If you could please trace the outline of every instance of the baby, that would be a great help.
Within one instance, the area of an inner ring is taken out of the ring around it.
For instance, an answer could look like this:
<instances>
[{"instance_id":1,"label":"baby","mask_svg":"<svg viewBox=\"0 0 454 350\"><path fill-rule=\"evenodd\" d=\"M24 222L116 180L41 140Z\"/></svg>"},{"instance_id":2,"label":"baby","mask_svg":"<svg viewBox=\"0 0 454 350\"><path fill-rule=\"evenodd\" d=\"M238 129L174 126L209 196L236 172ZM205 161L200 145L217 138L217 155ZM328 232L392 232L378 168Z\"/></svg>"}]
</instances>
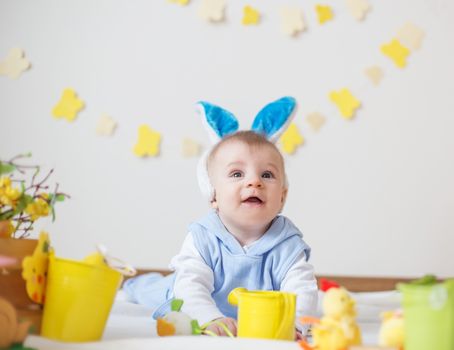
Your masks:
<instances>
[{"instance_id":1,"label":"baby","mask_svg":"<svg viewBox=\"0 0 454 350\"><path fill-rule=\"evenodd\" d=\"M219 323L223 324L235 335L237 308L227 303L228 295L234 288L244 287L250 290L279 290L295 293L297 297L297 316L315 314L317 302L317 286L313 268L309 263L310 247L303 241L301 233L289 219L279 214L284 206L288 189L283 157L267 133L262 131L262 125L270 126L274 137L278 129L282 132L288 124L288 119L293 109L287 106L295 100L285 97L264 108L258 115L251 131L237 131L236 119L223 110L217 110L211 105L204 107L212 114L208 124L220 135L220 140L212 149L202 163L202 172L207 174L206 184L210 187L209 193L212 210L208 215L190 225L188 234L178 255L172 258L170 268L176 272L148 290L155 300L158 285L169 285L163 296L168 300L155 313L154 317L162 317L168 310L168 303L172 297L184 300L182 310L201 324L209 323L208 329L219 335L225 335L226 331ZM278 127L273 126L274 119L278 119ZM271 119L262 120L260 116Z\"/></svg>"},{"instance_id":2,"label":"baby","mask_svg":"<svg viewBox=\"0 0 454 350\"><path fill-rule=\"evenodd\" d=\"M214 320L222 321L235 335L236 331L236 309L227 302L228 293L237 286L253 290L278 290L291 292L297 294L297 315L314 314L317 301L317 285L314 275L313 267L308 263L310 248L302 239L302 235L289 219L279 214L284 205L288 190L283 158L276 146L261 135L253 131L240 131L224 138L221 142L216 145L208 156L207 165L209 177L214 189L214 195L210 204L214 210L205 217L191 225L180 253L172 259L171 266L176 272L173 290L175 298L184 300L183 311L202 323ZM220 335L225 335L224 329L214 322L207 328Z\"/></svg>"}]
</instances>

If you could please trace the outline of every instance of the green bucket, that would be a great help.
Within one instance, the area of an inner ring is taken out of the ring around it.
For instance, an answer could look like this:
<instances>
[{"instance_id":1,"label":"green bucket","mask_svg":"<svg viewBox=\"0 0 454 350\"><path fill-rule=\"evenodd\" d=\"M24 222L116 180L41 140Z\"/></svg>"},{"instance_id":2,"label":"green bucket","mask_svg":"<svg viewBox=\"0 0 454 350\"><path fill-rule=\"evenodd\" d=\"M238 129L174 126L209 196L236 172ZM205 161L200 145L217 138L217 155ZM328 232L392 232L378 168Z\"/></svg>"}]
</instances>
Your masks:
<instances>
[{"instance_id":1,"label":"green bucket","mask_svg":"<svg viewBox=\"0 0 454 350\"><path fill-rule=\"evenodd\" d=\"M426 284L412 283L398 285L398 289L402 292L403 297L402 302L404 315L405 335L405 350L454 350L454 278L440 283L433 281Z\"/></svg>"}]
</instances>

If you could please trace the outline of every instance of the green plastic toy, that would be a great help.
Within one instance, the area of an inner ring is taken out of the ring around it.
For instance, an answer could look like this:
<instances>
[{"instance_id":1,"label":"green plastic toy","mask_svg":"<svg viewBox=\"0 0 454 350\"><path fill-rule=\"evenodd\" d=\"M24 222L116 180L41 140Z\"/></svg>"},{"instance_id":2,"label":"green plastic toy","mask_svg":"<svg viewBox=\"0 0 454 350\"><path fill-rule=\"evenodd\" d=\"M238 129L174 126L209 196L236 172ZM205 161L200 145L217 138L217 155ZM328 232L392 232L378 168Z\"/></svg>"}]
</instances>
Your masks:
<instances>
[{"instance_id":1,"label":"green plastic toy","mask_svg":"<svg viewBox=\"0 0 454 350\"><path fill-rule=\"evenodd\" d=\"M443 350L454 350L454 279L449 279L442 282L438 283L435 276L429 275L418 280L405 284L399 284L398 289L402 292L403 298L402 302L404 313L405 337L405 350L426 350L430 349Z\"/></svg>"}]
</instances>

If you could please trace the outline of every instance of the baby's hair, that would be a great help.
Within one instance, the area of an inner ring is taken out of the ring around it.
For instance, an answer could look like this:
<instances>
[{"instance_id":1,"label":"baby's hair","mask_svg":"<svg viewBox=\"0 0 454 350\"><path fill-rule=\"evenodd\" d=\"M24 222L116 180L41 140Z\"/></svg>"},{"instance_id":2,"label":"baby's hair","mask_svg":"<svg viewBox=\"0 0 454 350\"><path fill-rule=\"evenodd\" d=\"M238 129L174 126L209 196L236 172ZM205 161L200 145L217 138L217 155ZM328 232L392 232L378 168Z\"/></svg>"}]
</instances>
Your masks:
<instances>
[{"instance_id":1,"label":"baby's hair","mask_svg":"<svg viewBox=\"0 0 454 350\"><path fill-rule=\"evenodd\" d=\"M242 130L229 135L224 137L220 142L216 144L210 152L207 159L207 168L209 174L210 165L213 161L219 149L224 145L229 143L238 141L243 143L247 145L252 148L257 147L263 147L261 146L269 147L277 152L282 163L282 167L285 174L285 164L284 159L281 153L277 147L274 143L270 141L263 135L251 130Z\"/></svg>"}]
</instances>

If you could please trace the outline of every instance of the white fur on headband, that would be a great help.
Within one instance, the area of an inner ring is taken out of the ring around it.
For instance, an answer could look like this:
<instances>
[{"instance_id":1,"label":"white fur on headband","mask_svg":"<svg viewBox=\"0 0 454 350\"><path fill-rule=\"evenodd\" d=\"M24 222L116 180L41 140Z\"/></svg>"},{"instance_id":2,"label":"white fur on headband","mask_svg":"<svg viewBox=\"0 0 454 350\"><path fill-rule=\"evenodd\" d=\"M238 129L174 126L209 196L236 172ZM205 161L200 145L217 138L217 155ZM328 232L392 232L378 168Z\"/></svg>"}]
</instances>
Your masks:
<instances>
[{"instance_id":1,"label":"white fur on headband","mask_svg":"<svg viewBox=\"0 0 454 350\"><path fill-rule=\"evenodd\" d=\"M287 128L293 118L296 105L295 99L291 97L284 97L266 105L257 115L254 119L251 130L263 135L270 141L275 143ZM197 104L197 108L202 117L205 126L209 134L213 145L220 141L224 137L237 131L239 126L236 117L228 111L218 106L202 101ZM214 190L208 175L207 160L212 148L204 152L199 161L197 167L197 174L198 182L201 192L205 196L212 202L214 198ZM285 177L285 185L288 187L287 177Z\"/></svg>"}]
</instances>

